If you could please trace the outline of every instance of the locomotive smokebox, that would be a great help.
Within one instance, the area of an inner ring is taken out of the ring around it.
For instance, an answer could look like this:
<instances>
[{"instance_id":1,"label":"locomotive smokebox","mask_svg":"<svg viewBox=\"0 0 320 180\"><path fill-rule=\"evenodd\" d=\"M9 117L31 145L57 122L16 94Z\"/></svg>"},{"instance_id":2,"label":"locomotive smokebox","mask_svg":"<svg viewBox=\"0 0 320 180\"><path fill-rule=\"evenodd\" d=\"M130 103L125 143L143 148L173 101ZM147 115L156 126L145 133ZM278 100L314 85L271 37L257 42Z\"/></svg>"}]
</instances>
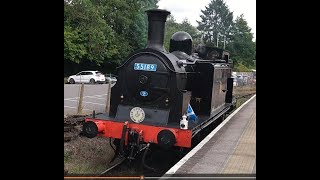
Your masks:
<instances>
[{"instance_id":1,"label":"locomotive smokebox","mask_svg":"<svg viewBox=\"0 0 320 180\"><path fill-rule=\"evenodd\" d=\"M168 15L171 14L169 11L158 9L150 9L152 10L147 10L146 12L148 16L148 37L147 48L155 49L156 50L161 51L165 51L163 44L164 40L165 23Z\"/></svg>"}]
</instances>

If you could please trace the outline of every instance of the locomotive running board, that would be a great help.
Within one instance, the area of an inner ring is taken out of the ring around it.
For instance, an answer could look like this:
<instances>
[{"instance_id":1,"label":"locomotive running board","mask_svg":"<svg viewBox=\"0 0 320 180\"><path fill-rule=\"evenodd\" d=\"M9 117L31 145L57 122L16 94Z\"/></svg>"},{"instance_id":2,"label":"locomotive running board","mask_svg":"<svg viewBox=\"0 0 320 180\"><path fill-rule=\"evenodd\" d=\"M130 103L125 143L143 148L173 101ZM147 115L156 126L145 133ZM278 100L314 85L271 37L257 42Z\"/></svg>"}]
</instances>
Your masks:
<instances>
[{"instance_id":1,"label":"locomotive running board","mask_svg":"<svg viewBox=\"0 0 320 180\"><path fill-rule=\"evenodd\" d=\"M209 118L203 121L203 122L192 129L192 137L193 137L203 129L212 123L227 112L229 111L232 105L233 104L226 104L226 107L225 107L220 111L216 114Z\"/></svg>"}]
</instances>

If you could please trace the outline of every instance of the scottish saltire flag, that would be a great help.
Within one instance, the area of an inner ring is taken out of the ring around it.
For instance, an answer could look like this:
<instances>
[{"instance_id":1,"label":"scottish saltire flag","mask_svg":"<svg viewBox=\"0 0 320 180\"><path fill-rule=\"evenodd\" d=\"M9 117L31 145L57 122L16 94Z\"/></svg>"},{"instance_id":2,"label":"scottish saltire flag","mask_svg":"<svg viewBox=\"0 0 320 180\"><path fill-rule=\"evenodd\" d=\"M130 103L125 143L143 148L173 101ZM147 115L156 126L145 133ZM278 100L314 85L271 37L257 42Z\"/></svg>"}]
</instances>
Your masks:
<instances>
[{"instance_id":1,"label":"scottish saltire flag","mask_svg":"<svg viewBox=\"0 0 320 180\"><path fill-rule=\"evenodd\" d=\"M198 118L197 117L192 108L190 104L188 105L187 114L188 120L190 120L194 121Z\"/></svg>"}]
</instances>

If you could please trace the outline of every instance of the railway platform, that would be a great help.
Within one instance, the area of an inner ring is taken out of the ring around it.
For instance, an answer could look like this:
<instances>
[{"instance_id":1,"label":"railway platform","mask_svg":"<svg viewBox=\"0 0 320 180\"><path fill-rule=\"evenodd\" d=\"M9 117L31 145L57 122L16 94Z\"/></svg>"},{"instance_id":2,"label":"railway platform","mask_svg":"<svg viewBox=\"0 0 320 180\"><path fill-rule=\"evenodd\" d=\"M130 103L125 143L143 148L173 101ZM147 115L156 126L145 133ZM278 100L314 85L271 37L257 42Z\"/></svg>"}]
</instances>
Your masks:
<instances>
[{"instance_id":1,"label":"railway platform","mask_svg":"<svg viewBox=\"0 0 320 180\"><path fill-rule=\"evenodd\" d=\"M204 174L208 175L213 174L227 174L225 175L235 174L250 175L250 177L255 178L256 170L256 95L254 95L225 119L224 121L193 149L167 172L163 177L167 177L179 175L186 175L190 174L195 175L199 174Z\"/></svg>"}]
</instances>

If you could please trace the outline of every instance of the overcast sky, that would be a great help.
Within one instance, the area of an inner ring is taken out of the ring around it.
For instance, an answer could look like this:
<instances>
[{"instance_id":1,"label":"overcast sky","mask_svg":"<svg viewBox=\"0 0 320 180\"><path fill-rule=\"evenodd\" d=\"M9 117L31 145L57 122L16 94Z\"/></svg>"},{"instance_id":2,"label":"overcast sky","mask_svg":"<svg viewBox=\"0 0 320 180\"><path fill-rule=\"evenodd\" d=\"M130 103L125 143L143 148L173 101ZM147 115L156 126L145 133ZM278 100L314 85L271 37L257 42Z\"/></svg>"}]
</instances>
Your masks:
<instances>
[{"instance_id":1,"label":"overcast sky","mask_svg":"<svg viewBox=\"0 0 320 180\"><path fill-rule=\"evenodd\" d=\"M211 0L161 0L157 3L160 9L165 9L171 12L171 15L173 15L177 22L181 23L184 18L188 18L188 19L193 26L198 26L196 20L201 21L200 15L202 10L204 10ZM254 35L254 39L256 39L256 0L224 0L231 11L234 15L234 19L241 14L244 14L244 17L252 31L251 31Z\"/></svg>"}]
</instances>

